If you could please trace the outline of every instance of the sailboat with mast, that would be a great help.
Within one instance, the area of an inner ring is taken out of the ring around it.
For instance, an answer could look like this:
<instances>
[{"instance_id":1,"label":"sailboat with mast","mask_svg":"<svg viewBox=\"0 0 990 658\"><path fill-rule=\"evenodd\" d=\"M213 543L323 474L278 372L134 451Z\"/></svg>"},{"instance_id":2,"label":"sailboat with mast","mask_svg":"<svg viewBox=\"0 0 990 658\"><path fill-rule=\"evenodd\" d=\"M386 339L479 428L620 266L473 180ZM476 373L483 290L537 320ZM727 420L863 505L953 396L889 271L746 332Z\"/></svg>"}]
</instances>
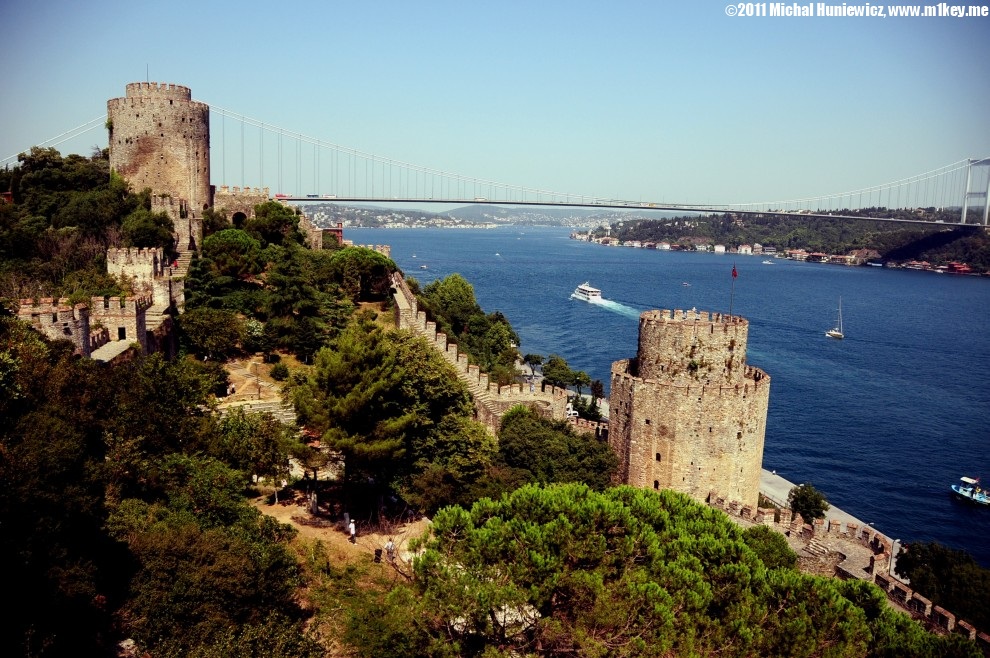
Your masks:
<instances>
[{"instance_id":1,"label":"sailboat with mast","mask_svg":"<svg viewBox=\"0 0 990 658\"><path fill-rule=\"evenodd\" d=\"M841 297L839 297L837 326L825 332L825 336L836 339L843 339L844 337L842 319Z\"/></svg>"}]
</instances>

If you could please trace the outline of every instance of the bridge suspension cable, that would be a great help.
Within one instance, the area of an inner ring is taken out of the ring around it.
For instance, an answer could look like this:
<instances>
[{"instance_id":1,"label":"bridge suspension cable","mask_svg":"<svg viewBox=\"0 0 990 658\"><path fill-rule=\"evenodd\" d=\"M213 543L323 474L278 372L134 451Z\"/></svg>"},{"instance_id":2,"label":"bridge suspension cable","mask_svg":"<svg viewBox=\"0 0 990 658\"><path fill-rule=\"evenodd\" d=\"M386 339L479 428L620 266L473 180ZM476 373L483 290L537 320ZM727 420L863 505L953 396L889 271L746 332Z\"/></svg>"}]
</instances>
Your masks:
<instances>
[{"instance_id":1,"label":"bridge suspension cable","mask_svg":"<svg viewBox=\"0 0 990 658\"><path fill-rule=\"evenodd\" d=\"M223 118L229 118L260 130L258 153L263 159L265 131L274 136L278 150L278 170L277 183L280 190L288 181L282 166L284 141L291 140L296 146L292 154L295 184L299 187L303 182L302 166L303 156L301 144L314 146L314 188L321 185L319 178L325 168L321 160L320 150L330 151L329 191L336 195L376 197L384 202L390 197L432 199L457 199L512 200L533 202L549 201L592 204L596 201L594 197L506 183L460 174L374 154L369 152L281 128L209 103L210 110ZM260 185L265 186L264 165L261 161ZM248 146L242 136L241 153L242 159ZM224 142L221 152L228 147ZM325 189L313 189L318 193Z\"/></svg>"},{"instance_id":2,"label":"bridge suspension cable","mask_svg":"<svg viewBox=\"0 0 990 658\"><path fill-rule=\"evenodd\" d=\"M78 126L53 137L36 145L43 147L55 147L65 142L80 136L96 128L105 126L107 114L103 114ZM28 152L29 148L0 160L0 166L5 166L11 163L16 162L20 153Z\"/></svg>"},{"instance_id":3,"label":"bridge suspension cable","mask_svg":"<svg viewBox=\"0 0 990 658\"><path fill-rule=\"evenodd\" d=\"M484 202L539 205L602 206L613 208L650 208L690 212L711 212L840 214L844 211L867 210L873 218L882 213L903 217L903 210L934 209L938 211L960 209L960 222L973 217L974 208L982 208L982 225L990 224L990 158L964 159L920 174L845 192L776 201L722 204L703 204L631 201L562 192L469 176L383 156L285 129L212 104L208 106L220 119L219 150L221 185L227 185L228 118L239 123L239 147L230 149L239 155L241 186L247 186L247 153L253 149L258 162L257 187L265 187L269 168L276 167L275 183L280 194L290 182L298 191L286 196L336 198L382 202L391 201ZM105 113L39 144L43 147L54 147L105 125ZM245 127L258 128L257 146L246 133ZM17 153L0 160L0 167L17 161ZM304 147L312 146L312 165L308 165ZM308 183L312 175L311 194L302 193L304 183Z\"/></svg>"},{"instance_id":4,"label":"bridge suspension cable","mask_svg":"<svg viewBox=\"0 0 990 658\"><path fill-rule=\"evenodd\" d=\"M944 207L961 203L966 185L965 176L970 169L972 160L965 159L926 172L886 183L844 192L781 201L729 204L725 208L740 210L787 210L802 209L823 211L871 207L882 208L931 207Z\"/></svg>"}]
</instances>

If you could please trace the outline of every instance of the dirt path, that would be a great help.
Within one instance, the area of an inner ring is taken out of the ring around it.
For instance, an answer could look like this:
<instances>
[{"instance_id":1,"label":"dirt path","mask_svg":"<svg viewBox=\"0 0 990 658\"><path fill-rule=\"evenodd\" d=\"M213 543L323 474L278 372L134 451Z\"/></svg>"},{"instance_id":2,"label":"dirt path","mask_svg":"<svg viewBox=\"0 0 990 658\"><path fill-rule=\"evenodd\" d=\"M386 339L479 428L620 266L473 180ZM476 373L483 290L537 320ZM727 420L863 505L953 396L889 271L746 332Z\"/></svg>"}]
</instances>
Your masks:
<instances>
[{"instance_id":1,"label":"dirt path","mask_svg":"<svg viewBox=\"0 0 990 658\"><path fill-rule=\"evenodd\" d=\"M305 497L301 493L291 500L281 500L276 504L270 504L268 495L252 499L252 505L263 513L295 528L303 539L320 539L326 547L330 557L336 561L346 562L360 560L373 556L376 549L382 549L384 558L384 547L390 536L395 544L397 560L407 563L411 562L411 554L408 549L408 542L422 535L430 525L426 518L396 526L391 534L374 531L362 530L361 523L357 523L357 534L355 544L350 543L347 532L343 525L310 514L306 505Z\"/></svg>"}]
</instances>

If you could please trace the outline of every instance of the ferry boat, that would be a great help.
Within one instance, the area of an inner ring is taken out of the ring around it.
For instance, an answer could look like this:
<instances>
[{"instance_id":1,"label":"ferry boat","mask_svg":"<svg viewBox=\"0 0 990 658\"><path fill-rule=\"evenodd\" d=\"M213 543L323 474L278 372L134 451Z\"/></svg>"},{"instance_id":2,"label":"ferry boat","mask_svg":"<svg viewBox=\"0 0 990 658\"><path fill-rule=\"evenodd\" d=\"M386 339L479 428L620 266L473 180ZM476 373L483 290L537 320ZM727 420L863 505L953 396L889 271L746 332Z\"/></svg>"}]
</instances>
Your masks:
<instances>
[{"instance_id":1,"label":"ferry boat","mask_svg":"<svg viewBox=\"0 0 990 658\"><path fill-rule=\"evenodd\" d=\"M960 478L960 483L951 485L952 491L959 497L982 505L986 505L990 506L990 495L986 490L981 488L979 483L979 479L964 476Z\"/></svg>"},{"instance_id":2,"label":"ferry boat","mask_svg":"<svg viewBox=\"0 0 990 658\"><path fill-rule=\"evenodd\" d=\"M585 282L577 287L571 296L572 298L590 302L596 302L601 300L602 298L601 290L595 288L589 285L589 283Z\"/></svg>"}]
</instances>

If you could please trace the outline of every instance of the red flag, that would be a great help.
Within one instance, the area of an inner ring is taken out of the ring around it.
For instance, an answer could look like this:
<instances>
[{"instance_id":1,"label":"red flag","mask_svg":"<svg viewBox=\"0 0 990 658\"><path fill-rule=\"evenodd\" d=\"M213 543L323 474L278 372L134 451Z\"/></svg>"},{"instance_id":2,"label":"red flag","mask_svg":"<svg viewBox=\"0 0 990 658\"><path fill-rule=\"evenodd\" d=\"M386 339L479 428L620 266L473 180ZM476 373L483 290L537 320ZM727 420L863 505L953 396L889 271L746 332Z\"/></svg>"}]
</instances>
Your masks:
<instances>
[{"instance_id":1,"label":"red flag","mask_svg":"<svg viewBox=\"0 0 990 658\"><path fill-rule=\"evenodd\" d=\"M733 279L737 278L737 273L735 265L734 264L732 271L732 277Z\"/></svg>"}]
</instances>

